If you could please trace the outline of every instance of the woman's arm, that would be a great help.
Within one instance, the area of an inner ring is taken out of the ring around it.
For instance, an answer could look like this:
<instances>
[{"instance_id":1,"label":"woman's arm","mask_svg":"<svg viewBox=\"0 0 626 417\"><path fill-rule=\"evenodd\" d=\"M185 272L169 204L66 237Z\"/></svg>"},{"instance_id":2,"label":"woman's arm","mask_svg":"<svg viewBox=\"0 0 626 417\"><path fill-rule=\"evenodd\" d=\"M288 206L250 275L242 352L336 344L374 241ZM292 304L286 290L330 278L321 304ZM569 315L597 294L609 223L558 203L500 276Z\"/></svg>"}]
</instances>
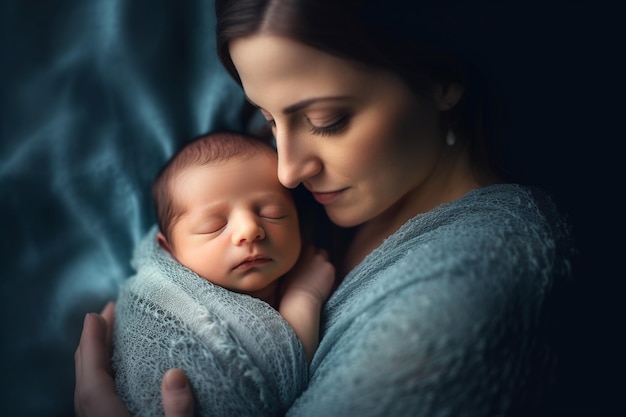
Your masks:
<instances>
[{"instance_id":1,"label":"woman's arm","mask_svg":"<svg viewBox=\"0 0 626 417\"><path fill-rule=\"evenodd\" d=\"M75 370L76 380L74 402L75 410L77 417L124 416L131 416L123 402L116 394L110 359L114 321L114 303L110 302L100 314L90 313L86 315L79 345L75 353ZM164 376L162 386L163 405L166 417L193 417L193 397L191 389L185 374L180 369L170 369Z\"/></svg>"}]
</instances>

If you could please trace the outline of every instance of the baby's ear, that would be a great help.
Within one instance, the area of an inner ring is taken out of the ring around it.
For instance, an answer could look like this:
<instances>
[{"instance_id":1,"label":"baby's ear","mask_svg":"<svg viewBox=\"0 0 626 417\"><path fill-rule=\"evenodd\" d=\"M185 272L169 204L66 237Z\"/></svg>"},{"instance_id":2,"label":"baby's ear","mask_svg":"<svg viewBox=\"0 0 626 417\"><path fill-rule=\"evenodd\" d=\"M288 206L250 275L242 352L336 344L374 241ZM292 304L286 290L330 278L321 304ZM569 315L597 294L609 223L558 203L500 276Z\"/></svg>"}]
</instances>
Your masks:
<instances>
[{"instance_id":1,"label":"baby's ear","mask_svg":"<svg viewBox=\"0 0 626 417\"><path fill-rule=\"evenodd\" d=\"M157 243L165 250L171 254L172 252L170 245L167 239L162 232L158 232L156 236Z\"/></svg>"},{"instance_id":2,"label":"baby's ear","mask_svg":"<svg viewBox=\"0 0 626 417\"><path fill-rule=\"evenodd\" d=\"M465 87L461 84L456 83L452 83L445 86L441 85L436 86L434 94L435 101L437 102L437 106L440 111L446 111L452 109L461 99L465 91Z\"/></svg>"}]
</instances>

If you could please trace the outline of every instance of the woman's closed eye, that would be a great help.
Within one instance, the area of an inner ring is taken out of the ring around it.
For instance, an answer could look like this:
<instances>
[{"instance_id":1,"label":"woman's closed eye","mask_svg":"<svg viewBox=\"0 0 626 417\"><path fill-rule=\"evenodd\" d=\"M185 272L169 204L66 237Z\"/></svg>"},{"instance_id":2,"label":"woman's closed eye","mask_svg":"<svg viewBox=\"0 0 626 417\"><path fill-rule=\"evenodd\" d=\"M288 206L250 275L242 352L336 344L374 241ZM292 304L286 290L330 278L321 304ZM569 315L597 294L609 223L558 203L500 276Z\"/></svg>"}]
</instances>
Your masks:
<instances>
[{"instance_id":1,"label":"woman's closed eye","mask_svg":"<svg viewBox=\"0 0 626 417\"><path fill-rule=\"evenodd\" d=\"M334 134L346 127L348 123L350 118L347 114L338 118L328 121L322 122L318 122L315 120L307 119L310 126L310 130L312 134L318 135L325 136Z\"/></svg>"},{"instance_id":2,"label":"woman's closed eye","mask_svg":"<svg viewBox=\"0 0 626 417\"><path fill-rule=\"evenodd\" d=\"M309 129L311 133L316 135L325 136L334 134L338 132L348 125L350 118L348 115L345 115L330 121L317 121L317 119L305 118L306 122L309 126ZM273 119L266 119L267 126L274 132L276 128L276 121Z\"/></svg>"}]
</instances>

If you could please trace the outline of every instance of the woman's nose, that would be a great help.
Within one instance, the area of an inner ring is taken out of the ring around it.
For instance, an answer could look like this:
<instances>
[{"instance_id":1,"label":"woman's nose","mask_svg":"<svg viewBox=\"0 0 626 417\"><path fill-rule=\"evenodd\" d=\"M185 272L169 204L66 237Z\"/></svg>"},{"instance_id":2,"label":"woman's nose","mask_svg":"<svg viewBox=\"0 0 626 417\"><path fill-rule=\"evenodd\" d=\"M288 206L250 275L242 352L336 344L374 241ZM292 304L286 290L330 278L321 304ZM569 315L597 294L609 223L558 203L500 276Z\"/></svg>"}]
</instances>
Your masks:
<instances>
[{"instance_id":1,"label":"woman's nose","mask_svg":"<svg viewBox=\"0 0 626 417\"><path fill-rule=\"evenodd\" d=\"M307 144L300 140L282 135L276 132L276 144L278 156L278 178L281 184L288 188L295 188L302 182L316 175L320 172L322 165L321 161L314 151Z\"/></svg>"},{"instance_id":2,"label":"woman's nose","mask_svg":"<svg viewBox=\"0 0 626 417\"><path fill-rule=\"evenodd\" d=\"M245 243L251 243L265 238L265 231L254 216L250 214L240 215L235 219L231 220L231 226L233 227L232 240L234 245L241 245Z\"/></svg>"}]
</instances>

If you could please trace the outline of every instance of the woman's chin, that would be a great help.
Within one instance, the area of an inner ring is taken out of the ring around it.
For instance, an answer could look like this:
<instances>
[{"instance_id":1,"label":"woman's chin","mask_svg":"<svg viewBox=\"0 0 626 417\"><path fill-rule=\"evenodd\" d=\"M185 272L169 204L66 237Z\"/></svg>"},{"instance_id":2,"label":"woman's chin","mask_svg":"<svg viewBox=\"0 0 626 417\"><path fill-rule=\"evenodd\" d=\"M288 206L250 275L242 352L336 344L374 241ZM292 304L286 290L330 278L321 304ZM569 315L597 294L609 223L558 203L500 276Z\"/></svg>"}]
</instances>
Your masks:
<instances>
[{"instance_id":1,"label":"woman's chin","mask_svg":"<svg viewBox=\"0 0 626 417\"><path fill-rule=\"evenodd\" d=\"M350 213L345 210L341 210L325 208L328 217L332 222L334 224L340 227L347 228L358 226L366 221L359 216L356 216Z\"/></svg>"}]
</instances>

